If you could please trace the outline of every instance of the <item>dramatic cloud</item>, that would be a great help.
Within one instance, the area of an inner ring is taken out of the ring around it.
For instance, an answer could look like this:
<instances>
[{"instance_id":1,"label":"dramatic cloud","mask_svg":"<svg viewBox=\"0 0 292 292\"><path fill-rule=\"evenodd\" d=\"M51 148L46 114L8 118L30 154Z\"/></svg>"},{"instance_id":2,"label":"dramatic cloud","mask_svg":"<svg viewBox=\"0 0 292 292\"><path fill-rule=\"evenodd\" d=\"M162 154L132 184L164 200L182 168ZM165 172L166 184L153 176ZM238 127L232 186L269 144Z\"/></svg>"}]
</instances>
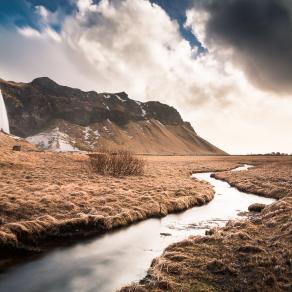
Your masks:
<instances>
[{"instance_id":1,"label":"dramatic cloud","mask_svg":"<svg viewBox=\"0 0 292 292\"><path fill-rule=\"evenodd\" d=\"M178 23L170 18L162 8L155 4L142 0L109 1L104 0L96 4L89 0L78 0L77 4L78 10L75 14L66 16L63 21L59 32L54 31L50 26L59 19L57 10L53 13L40 6L36 6L36 12L40 18L38 24L40 31L28 26L16 29L20 35L12 35L10 31L6 33L8 47L13 42L17 49L20 45L28 50L13 58L14 50L10 51L3 42L3 51L7 58L2 57L2 72L7 65L8 69L15 65L23 64L27 62L26 70L18 73L17 77L24 80L31 79L38 76L43 68L43 75L48 75L62 83L87 89L95 89L99 91L114 91L127 90L132 97L147 99L156 99L176 105L189 104L200 104L210 101L226 104L230 101L229 95L236 86L234 81L227 72L222 72L222 65L211 56L197 56L197 49L190 46L189 42L180 35ZM62 63L71 62L69 68L76 67L71 73L61 74L57 62L51 62L54 57L58 60L65 55ZM37 62L32 68L27 70L32 58L43 61ZM80 82L75 83L76 76L80 76ZM36 49L44 46L42 50Z\"/></svg>"},{"instance_id":2,"label":"dramatic cloud","mask_svg":"<svg viewBox=\"0 0 292 292\"><path fill-rule=\"evenodd\" d=\"M193 25L196 32L201 27L200 36L206 47L211 50L228 50L232 56L234 61L241 66L252 83L264 90L271 90L278 93L292 93L292 4L291 0L217 0L203 1L197 0L193 11L189 11L189 15L193 13L195 16Z\"/></svg>"},{"instance_id":3,"label":"dramatic cloud","mask_svg":"<svg viewBox=\"0 0 292 292\"><path fill-rule=\"evenodd\" d=\"M55 5L53 10L45 7L36 0L33 13L34 24L26 23L20 25L0 26L0 78L17 81L29 81L40 76L48 76L62 84L88 90L106 91L110 92L127 91L132 98L143 100L158 100L174 106L181 112L184 118L192 122L197 132L218 146L232 153L280 151L290 151L292 144L289 126L292 122L292 98L282 98L280 105L277 93L268 94L267 89L275 89L275 78L262 90L254 87L248 79L263 87L260 78L267 78L267 71L262 69L260 76L253 70L254 77L249 72L248 59L256 67L273 65L262 64L264 56L257 57L249 45L243 50L236 43L225 38L219 24L215 32L216 9L228 1L202 1L210 5L197 4L188 10L185 16L184 30L193 34L208 51L204 52L183 36L181 27L182 23L169 15L158 5L147 0L110 0L93 1L89 0L67 1L74 3L74 10L64 11ZM281 88L288 92L289 86L281 84ZM234 0L227 3L241 2L241 0ZM271 131L277 134L271 139ZM192 1L183 0L188 4Z\"/></svg>"}]
</instances>

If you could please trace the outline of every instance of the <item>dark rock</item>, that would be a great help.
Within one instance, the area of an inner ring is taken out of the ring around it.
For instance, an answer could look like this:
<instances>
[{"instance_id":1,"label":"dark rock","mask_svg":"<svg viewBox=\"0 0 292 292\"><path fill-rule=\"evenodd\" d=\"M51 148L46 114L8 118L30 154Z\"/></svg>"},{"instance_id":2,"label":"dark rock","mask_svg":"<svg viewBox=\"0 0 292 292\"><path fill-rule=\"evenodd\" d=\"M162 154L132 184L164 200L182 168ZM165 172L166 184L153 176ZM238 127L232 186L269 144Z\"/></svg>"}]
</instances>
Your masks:
<instances>
[{"instance_id":1,"label":"dark rock","mask_svg":"<svg viewBox=\"0 0 292 292\"><path fill-rule=\"evenodd\" d=\"M12 148L13 151L21 151L21 146L19 145L14 145Z\"/></svg>"},{"instance_id":2,"label":"dark rock","mask_svg":"<svg viewBox=\"0 0 292 292\"><path fill-rule=\"evenodd\" d=\"M205 235L208 236L214 235L215 231L215 229L210 229L205 231Z\"/></svg>"},{"instance_id":3,"label":"dark rock","mask_svg":"<svg viewBox=\"0 0 292 292\"><path fill-rule=\"evenodd\" d=\"M259 247L255 246L247 245L246 246L242 246L238 248L238 251L244 253L260 253L265 251Z\"/></svg>"},{"instance_id":4,"label":"dark rock","mask_svg":"<svg viewBox=\"0 0 292 292\"><path fill-rule=\"evenodd\" d=\"M207 264L207 268L210 273L215 274L235 274L236 272L235 270L229 267L224 263L221 261L217 260L213 260Z\"/></svg>"},{"instance_id":5,"label":"dark rock","mask_svg":"<svg viewBox=\"0 0 292 292\"><path fill-rule=\"evenodd\" d=\"M171 234L169 233L160 233L161 236L171 236Z\"/></svg>"},{"instance_id":6,"label":"dark rock","mask_svg":"<svg viewBox=\"0 0 292 292\"><path fill-rule=\"evenodd\" d=\"M266 206L265 204L257 203L250 205L248 208L249 211L252 212L261 212Z\"/></svg>"}]
</instances>

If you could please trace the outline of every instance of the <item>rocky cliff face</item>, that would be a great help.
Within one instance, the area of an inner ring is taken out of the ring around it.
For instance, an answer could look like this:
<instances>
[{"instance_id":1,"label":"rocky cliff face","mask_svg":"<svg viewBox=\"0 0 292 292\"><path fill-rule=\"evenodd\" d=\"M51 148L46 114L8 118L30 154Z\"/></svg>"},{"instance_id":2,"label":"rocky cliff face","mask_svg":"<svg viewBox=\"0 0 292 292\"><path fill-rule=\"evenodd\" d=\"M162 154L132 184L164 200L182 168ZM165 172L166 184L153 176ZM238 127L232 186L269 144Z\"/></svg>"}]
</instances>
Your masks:
<instances>
[{"instance_id":1,"label":"rocky cliff face","mask_svg":"<svg viewBox=\"0 0 292 292\"><path fill-rule=\"evenodd\" d=\"M17 83L0 80L0 86L7 109L11 134L26 138L43 149L64 150L74 150L78 149L91 150L97 150L101 147L127 148L140 153L165 154L224 154L224 152L197 136L191 125L183 121L179 113L174 108L159 102L152 101L144 103L130 99L125 92L115 93L99 93L92 91L86 92L58 84L49 78L44 77L35 79L30 83Z\"/></svg>"}]
</instances>

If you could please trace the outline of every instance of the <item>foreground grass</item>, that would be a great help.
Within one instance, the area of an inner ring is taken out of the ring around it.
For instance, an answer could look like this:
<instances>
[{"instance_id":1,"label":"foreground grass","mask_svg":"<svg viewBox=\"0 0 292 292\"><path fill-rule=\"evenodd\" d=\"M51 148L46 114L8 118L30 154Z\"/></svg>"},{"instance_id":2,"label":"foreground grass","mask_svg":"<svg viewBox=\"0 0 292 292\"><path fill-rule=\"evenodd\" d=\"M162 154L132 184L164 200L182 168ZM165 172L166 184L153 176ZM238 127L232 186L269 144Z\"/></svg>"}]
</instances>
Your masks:
<instances>
[{"instance_id":1,"label":"foreground grass","mask_svg":"<svg viewBox=\"0 0 292 292\"><path fill-rule=\"evenodd\" d=\"M142 280L140 284L134 284L120 290L124 292L137 291L229 291L292 291L292 179L292 158L279 158L278 162L267 161L264 163L257 161L258 166L245 172L228 172L216 173L215 177L225 180L244 191L279 199L277 202L265 208L260 215L255 216L250 220L229 222L224 228L211 230L210 235L203 237L193 237L179 243L172 245L166 249L162 256L153 261L146 278Z\"/></svg>"},{"instance_id":2,"label":"foreground grass","mask_svg":"<svg viewBox=\"0 0 292 292\"><path fill-rule=\"evenodd\" d=\"M103 233L118 227L122 227L141 220L152 217L161 217L171 212L176 212L209 202L213 197L213 188L206 183L195 181L190 178L191 171L197 165L197 160L187 157L170 158L166 157L148 157L144 176L118 177L99 175L91 171L89 165L89 156L82 154L35 152L27 152L25 147L20 153L11 151L12 145L16 142L2 134L0 148L0 257L3 261L7 256L18 255L18 252L33 251L46 248L47 243L62 239L84 237L89 235Z\"/></svg>"}]
</instances>

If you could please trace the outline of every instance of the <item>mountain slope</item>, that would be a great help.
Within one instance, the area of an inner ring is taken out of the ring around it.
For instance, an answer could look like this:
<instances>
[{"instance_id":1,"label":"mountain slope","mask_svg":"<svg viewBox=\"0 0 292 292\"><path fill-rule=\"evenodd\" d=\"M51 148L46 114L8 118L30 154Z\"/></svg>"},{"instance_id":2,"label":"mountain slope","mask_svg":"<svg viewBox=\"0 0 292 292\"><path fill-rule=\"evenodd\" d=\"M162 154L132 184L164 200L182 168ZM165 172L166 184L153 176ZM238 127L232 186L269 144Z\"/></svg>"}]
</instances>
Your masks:
<instances>
[{"instance_id":1,"label":"mountain slope","mask_svg":"<svg viewBox=\"0 0 292 292\"><path fill-rule=\"evenodd\" d=\"M37 145L40 149L61 150L67 151L76 150L97 150L102 147L123 148L131 150L137 153L158 154L181 154L212 155L225 153L197 135L189 123L183 121L179 113L174 108L159 102L152 101L144 103L130 99L125 92L115 93L97 93L93 91L86 92L76 89L60 85L47 77L34 79L31 83L22 83L8 82L0 79L0 86L7 109L11 134L26 138L31 142Z\"/></svg>"}]
</instances>

